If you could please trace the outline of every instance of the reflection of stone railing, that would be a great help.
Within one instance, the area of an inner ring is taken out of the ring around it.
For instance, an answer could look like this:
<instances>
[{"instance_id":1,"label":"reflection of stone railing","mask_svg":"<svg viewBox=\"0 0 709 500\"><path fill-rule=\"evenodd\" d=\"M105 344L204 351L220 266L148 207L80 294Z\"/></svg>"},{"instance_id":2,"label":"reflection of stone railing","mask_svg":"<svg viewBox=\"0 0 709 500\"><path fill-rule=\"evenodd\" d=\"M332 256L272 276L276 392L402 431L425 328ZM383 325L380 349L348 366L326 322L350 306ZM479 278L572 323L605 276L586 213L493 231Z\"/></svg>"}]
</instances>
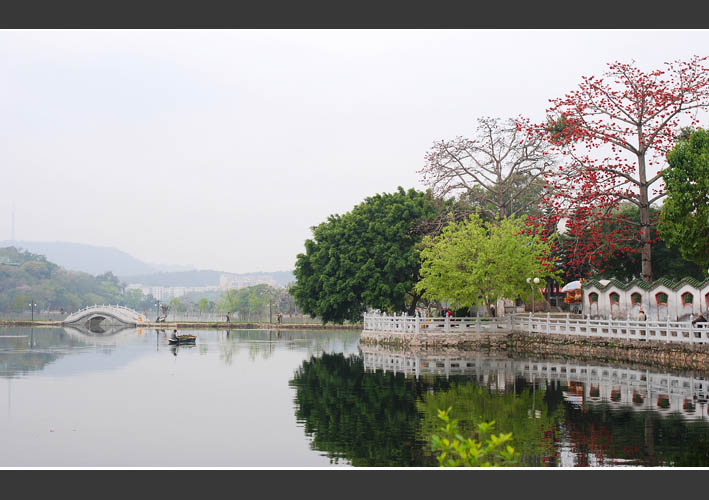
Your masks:
<instances>
[{"instance_id":1,"label":"reflection of stone railing","mask_svg":"<svg viewBox=\"0 0 709 500\"><path fill-rule=\"evenodd\" d=\"M365 371L372 372L379 370L417 377L426 375L441 376L465 376L474 379L477 383L501 390L512 387L516 378L523 378L530 382L559 382L566 385L565 398L573 404L604 402L613 405L629 406L638 410L655 410L665 413L678 412L687 418L699 418L704 416L706 403L709 398L709 377L691 376L680 376L635 369L583 364L575 362L513 360L507 359L493 359L477 354L451 356L431 354L407 355L387 350L361 346Z\"/></svg>"},{"instance_id":2,"label":"reflection of stone railing","mask_svg":"<svg viewBox=\"0 0 709 500\"><path fill-rule=\"evenodd\" d=\"M698 323L671 321L645 321L586 319L573 318L569 315L560 317L549 314L543 315L523 315L507 316L503 318L460 318L442 317L438 318L399 316L390 316L378 314L364 314L364 331L403 333L471 333L520 332L518 333L573 335L588 337L692 343L709 343L709 323Z\"/></svg>"}]
</instances>

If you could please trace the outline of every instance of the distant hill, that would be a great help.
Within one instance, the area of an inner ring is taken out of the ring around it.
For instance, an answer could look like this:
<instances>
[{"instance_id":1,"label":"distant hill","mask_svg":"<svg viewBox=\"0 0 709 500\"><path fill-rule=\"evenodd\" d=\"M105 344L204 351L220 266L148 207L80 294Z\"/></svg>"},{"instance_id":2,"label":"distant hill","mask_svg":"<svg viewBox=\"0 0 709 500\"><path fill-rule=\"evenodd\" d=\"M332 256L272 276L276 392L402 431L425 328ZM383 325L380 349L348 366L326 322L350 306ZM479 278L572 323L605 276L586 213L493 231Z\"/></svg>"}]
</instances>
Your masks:
<instances>
[{"instance_id":1,"label":"distant hill","mask_svg":"<svg viewBox=\"0 0 709 500\"><path fill-rule=\"evenodd\" d=\"M36 254L12 247L0 248L0 311L19 313L27 310L30 302L36 304L37 311L49 309L57 311L62 308L67 311L75 310L83 306L95 304L117 304L122 303L136 308L145 305L152 308L154 300L146 301L142 294L134 293L127 297L123 294L118 278L110 273L94 276L84 272L67 270L50 261L42 254ZM126 303L128 299L132 300L131 304Z\"/></svg>"},{"instance_id":2,"label":"distant hill","mask_svg":"<svg viewBox=\"0 0 709 500\"><path fill-rule=\"evenodd\" d=\"M120 276L122 281L131 284L140 284L146 286L183 286L187 287L210 286L216 286L220 284L220 280L224 277L228 280L245 286L249 286L262 283L284 287L295 280L293 273L288 271L245 273L238 274L211 270L192 270L194 271L164 272L127 276Z\"/></svg>"},{"instance_id":3,"label":"distant hill","mask_svg":"<svg viewBox=\"0 0 709 500\"><path fill-rule=\"evenodd\" d=\"M68 270L85 272L94 275L98 275L109 271L118 276L153 273L159 270L156 266L143 262L120 250L113 248L66 242L0 241L0 247L6 247L13 246L24 249L32 253L44 255L50 261Z\"/></svg>"},{"instance_id":4,"label":"distant hill","mask_svg":"<svg viewBox=\"0 0 709 500\"><path fill-rule=\"evenodd\" d=\"M128 284L137 283L147 286L219 286L221 276L226 276L244 286L249 286L263 283L282 287L295 280L293 273L289 271L263 272L237 274L213 270L196 270L188 266L172 266L146 263L116 248L96 246L69 242L0 241L0 248L12 246L37 254L44 255L48 261L52 262L67 270L84 272L96 276L110 271Z\"/></svg>"}]
</instances>

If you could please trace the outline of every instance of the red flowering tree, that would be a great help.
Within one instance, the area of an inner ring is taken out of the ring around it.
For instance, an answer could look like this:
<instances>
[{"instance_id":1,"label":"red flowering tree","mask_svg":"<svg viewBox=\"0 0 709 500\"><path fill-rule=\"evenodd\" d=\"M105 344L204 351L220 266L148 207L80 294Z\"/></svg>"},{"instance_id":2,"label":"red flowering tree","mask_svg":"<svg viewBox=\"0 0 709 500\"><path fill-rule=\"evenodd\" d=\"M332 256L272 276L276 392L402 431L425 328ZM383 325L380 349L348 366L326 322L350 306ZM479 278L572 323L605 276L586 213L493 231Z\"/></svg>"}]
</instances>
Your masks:
<instances>
[{"instance_id":1,"label":"red flowering tree","mask_svg":"<svg viewBox=\"0 0 709 500\"><path fill-rule=\"evenodd\" d=\"M651 254L653 242L651 228L657 222L650 217L650 206L663 197L662 170L666 164L666 153L673 148L680 125L697 126L698 112L709 105L709 69L706 65L707 57L694 57L688 60L666 63L663 69L644 72L631 63L613 62L603 78L583 77L577 89L560 98L551 100L547 122L535 124L523 118L517 125L532 137L543 137L562 158L561 165L545 174L546 194L542 199L543 216L534 218L535 230L551 233L562 224L565 228L565 235L561 240L565 245L564 251L571 274L585 266L600 271L611 254L620 251L641 253L642 279L649 283L652 279ZM639 223L623 217L618 207L623 201L637 205L640 213ZM636 238L640 245L629 245Z\"/></svg>"}]
</instances>

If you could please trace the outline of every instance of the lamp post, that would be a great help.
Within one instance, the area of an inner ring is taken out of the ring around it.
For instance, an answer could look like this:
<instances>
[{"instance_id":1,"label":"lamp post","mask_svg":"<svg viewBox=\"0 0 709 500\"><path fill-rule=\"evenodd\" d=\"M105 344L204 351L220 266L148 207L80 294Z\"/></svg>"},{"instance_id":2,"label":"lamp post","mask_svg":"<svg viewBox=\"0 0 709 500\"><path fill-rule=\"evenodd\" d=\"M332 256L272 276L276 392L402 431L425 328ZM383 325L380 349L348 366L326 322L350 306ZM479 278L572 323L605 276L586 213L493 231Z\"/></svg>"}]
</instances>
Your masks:
<instances>
[{"instance_id":1,"label":"lamp post","mask_svg":"<svg viewBox=\"0 0 709 500\"><path fill-rule=\"evenodd\" d=\"M532 292L532 313L533 315L535 311L534 300L534 285L539 285L540 281L538 277L533 277L535 278L527 278L526 280L529 285L530 283L530 285Z\"/></svg>"},{"instance_id":2,"label":"lamp post","mask_svg":"<svg viewBox=\"0 0 709 500\"><path fill-rule=\"evenodd\" d=\"M34 309L37 305L32 299L30 304L27 305L31 307L31 319L33 322Z\"/></svg>"}]
</instances>

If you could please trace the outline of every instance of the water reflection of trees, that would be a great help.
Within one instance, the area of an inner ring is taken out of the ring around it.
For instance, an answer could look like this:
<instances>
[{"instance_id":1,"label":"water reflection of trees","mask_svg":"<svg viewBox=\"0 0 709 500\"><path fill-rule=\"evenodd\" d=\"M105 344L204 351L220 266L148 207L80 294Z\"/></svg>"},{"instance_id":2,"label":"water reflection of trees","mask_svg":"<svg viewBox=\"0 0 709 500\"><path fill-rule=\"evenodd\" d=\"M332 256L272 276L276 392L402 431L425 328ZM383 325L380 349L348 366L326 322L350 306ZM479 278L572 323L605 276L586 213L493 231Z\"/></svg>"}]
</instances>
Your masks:
<instances>
[{"instance_id":1,"label":"water reflection of trees","mask_svg":"<svg viewBox=\"0 0 709 500\"><path fill-rule=\"evenodd\" d=\"M522 379L518 379L512 392L499 392L483 386L474 385L470 383L454 384L447 390L426 394L417 406L422 415L421 432L424 442L430 442L431 435L437 432L440 426L440 421L437 416L437 409L453 408L451 416L459 421L459 426L464 435L471 435L478 423L495 421L495 433L513 433L513 446L520 454L523 465L533 466L552 465L558 462L554 444L558 427L563 417L563 409L561 405L547 400L545 390L535 388Z\"/></svg>"},{"instance_id":2,"label":"water reflection of trees","mask_svg":"<svg viewBox=\"0 0 709 500\"><path fill-rule=\"evenodd\" d=\"M0 377L13 377L44 369L47 365L56 361L62 357L74 347L86 345L82 341L69 335L62 329L47 329L20 328L11 330L11 336L0 337Z\"/></svg>"},{"instance_id":3,"label":"water reflection of trees","mask_svg":"<svg viewBox=\"0 0 709 500\"><path fill-rule=\"evenodd\" d=\"M470 432L478 421L497 420L496 432L514 432L515 446L521 451L526 465L541 465L540 459L547 456L551 462L554 452L555 428L563 413L560 404L550 405L543 390L534 390L522 381L517 393L506 394L471 384L466 377L406 377L402 374L379 372L365 372L362 357L337 354L324 354L303 363L290 383L296 390L296 417L304 426L306 434L312 437L312 448L325 452L334 460L346 459L356 466L437 466L431 450L431 434L440 427L436 409L454 407L453 413L465 431Z\"/></svg>"},{"instance_id":4,"label":"water reflection of trees","mask_svg":"<svg viewBox=\"0 0 709 500\"><path fill-rule=\"evenodd\" d=\"M565 436L578 466L597 465L622 465L704 467L709 465L709 432L706 422L699 420L686 420L678 414L661 415L655 411L634 411L631 407L612 408L606 403L592 405L586 405L582 408L567 407L565 419L566 423Z\"/></svg>"},{"instance_id":5,"label":"water reflection of trees","mask_svg":"<svg viewBox=\"0 0 709 500\"><path fill-rule=\"evenodd\" d=\"M415 402L426 392L447 385L445 379L429 380L406 378L401 374L383 373L366 373L360 356L347 357L339 353L312 357L297 370L290 385L296 388L295 406L297 420L304 425L306 434L312 437L312 448L324 452L334 461L346 459L356 466L434 466L435 461L428 451L431 446L420 441L417 435L419 420Z\"/></svg>"},{"instance_id":6,"label":"water reflection of trees","mask_svg":"<svg viewBox=\"0 0 709 500\"><path fill-rule=\"evenodd\" d=\"M349 350L355 349L359 342L359 332L290 330L231 330L220 332L219 343L219 357L227 365L231 364L236 353L246 345L250 361L271 358L277 349L286 349L304 351L310 356L326 352Z\"/></svg>"},{"instance_id":7,"label":"water reflection of trees","mask_svg":"<svg viewBox=\"0 0 709 500\"><path fill-rule=\"evenodd\" d=\"M686 419L677 414L661 414L656 411L640 411L607 403L585 403L579 405L565 399L568 389L563 382L531 382L519 376L502 389L482 385L470 376L442 377L407 377L401 373L365 371L362 357L339 354L323 354L302 363L289 384L296 389L295 404L296 418L312 441L311 448L326 453L333 461L346 460L356 466L436 466L430 449L431 435L440 425L436 409L451 407L463 430L468 434L479 421L496 420L496 432L512 432L524 466L660 465L697 467L709 465L709 428L706 421Z\"/></svg>"}]
</instances>

